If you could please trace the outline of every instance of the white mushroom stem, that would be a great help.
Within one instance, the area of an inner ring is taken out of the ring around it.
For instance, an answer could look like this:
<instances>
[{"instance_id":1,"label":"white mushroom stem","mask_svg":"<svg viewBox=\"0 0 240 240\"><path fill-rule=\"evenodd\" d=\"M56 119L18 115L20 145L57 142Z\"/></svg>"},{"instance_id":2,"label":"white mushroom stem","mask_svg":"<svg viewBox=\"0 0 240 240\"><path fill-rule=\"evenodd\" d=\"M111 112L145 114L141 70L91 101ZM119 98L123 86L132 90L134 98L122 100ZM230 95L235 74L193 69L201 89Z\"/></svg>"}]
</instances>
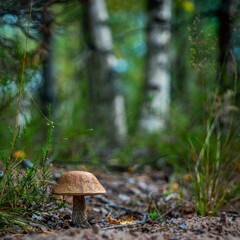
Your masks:
<instances>
[{"instance_id":1,"label":"white mushroom stem","mask_svg":"<svg viewBox=\"0 0 240 240\"><path fill-rule=\"evenodd\" d=\"M78 227L85 228L91 227L87 219L87 214L85 201L85 197L83 196L79 196L75 195L77 196L73 196L73 206L72 217L72 221L74 225L74 226Z\"/></svg>"}]
</instances>

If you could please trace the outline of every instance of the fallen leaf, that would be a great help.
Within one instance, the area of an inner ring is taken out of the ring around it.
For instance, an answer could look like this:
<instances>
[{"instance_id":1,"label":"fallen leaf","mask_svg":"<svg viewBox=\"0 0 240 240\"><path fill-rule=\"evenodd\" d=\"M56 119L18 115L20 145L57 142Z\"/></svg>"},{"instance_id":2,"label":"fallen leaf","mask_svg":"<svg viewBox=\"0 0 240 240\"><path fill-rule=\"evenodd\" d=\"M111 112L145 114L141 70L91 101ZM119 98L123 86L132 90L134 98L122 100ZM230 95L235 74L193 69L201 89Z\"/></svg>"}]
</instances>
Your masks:
<instances>
[{"instance_id":1,"label":"fallen leaf","mask_svg":"<svg viewBox=\"0 0 240 240\"><path fill-rule=\"evenodd\" d=\"M19 150L15 152L14 151L13 157L15 160L22 159L26 157L26 155L24 151L23 150Z\"/></svg>"},{"instance_id":2,"label":"fallen leaf","mask_svg":"<svg viewBox=\"0 0 240 240\"><path fill-rule=\"evenodd\" d=\"M107 219L110 225L111 224L113 225L120 224L120 220L116 220L114 219L110 216L108 216Z\"/></svg>"},{"instance_id":3,"label":"fallen leaf","mask_svg":"<svg viewBox=\"0 0 240 240\"><path fill-rule=\"evenodd\" d=\"M183 179L186 181L190 181L192 178L191 174L185 174L184 176L183 174Z\"/></svg>"},{"instance_id":4,"label":"fallen leaf","mask_svg":"<svg viewBox=\"0 0 240 240\"><path fill-rule=\"evenodd\" d=\"M119 225L119 224L123 225L131 223L134 221L133 216L130 217L132 218L125 220L121 220L117 219L119 220L114 219L110 216L108 216L107 219L109 223L110 224L115 225Z\"/></svg>"},{"instance_id":5,"label":"fallen leaf","mask_svg":"<svg viewBox=\"0 0 240 240\"><path fill-rule=\"evenodd\" d=\"M170 189L174 191L178 190L180 186L177 182L174 182L170 185Z\"/></svg>"},{"instance_id":6,"label":"fallen leaf","mask_svg":"<svg viewBox=\"0 0 240 240\"><path fill-rule=\"evenodd\" d=\"M134 220L132 215L131 218L123 221L120 220L120 224L123 224L121 225L132 223Z\"/></svg>"}]
</instances>

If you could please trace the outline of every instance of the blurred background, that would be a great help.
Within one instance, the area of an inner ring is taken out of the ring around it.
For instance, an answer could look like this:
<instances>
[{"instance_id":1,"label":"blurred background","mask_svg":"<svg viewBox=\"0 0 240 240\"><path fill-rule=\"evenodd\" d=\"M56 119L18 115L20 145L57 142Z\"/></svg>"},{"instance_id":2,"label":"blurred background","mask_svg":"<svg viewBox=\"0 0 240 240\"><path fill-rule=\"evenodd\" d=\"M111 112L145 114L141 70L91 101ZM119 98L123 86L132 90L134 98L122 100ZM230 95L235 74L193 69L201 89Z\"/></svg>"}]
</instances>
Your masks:
<instances>
[{"instance_id":1,"label":"blurred background","mask_svg":"<svg viewBox=\"0 0 240 240\"><path fill-rule=\"evenodd\" d=\"M209 155L217 155L225 144L219 146L219 139L234 135L233 139L238 139L239 133L238 127L239 121L238 113L240 88L238 82L238 76L240 56L240 26L239 1L209 0L133 0L129 1L115 0L83 0L75 1L53 0L9 0L0 2L0 151L22 150L33 163L41 153L42 147L47 138L49 131L53 131L52 147L48 151L49 163L66 164L81 164L104 168L125 168L129 171L148 165L160 169L176 169L184 171L196 162L196 157L207 143L209 145ZM230 148L237 167L240 171L237 148L238 144L234 143ZM210 135L213 143L209 144Z\"/></svg>"}]
</instances>

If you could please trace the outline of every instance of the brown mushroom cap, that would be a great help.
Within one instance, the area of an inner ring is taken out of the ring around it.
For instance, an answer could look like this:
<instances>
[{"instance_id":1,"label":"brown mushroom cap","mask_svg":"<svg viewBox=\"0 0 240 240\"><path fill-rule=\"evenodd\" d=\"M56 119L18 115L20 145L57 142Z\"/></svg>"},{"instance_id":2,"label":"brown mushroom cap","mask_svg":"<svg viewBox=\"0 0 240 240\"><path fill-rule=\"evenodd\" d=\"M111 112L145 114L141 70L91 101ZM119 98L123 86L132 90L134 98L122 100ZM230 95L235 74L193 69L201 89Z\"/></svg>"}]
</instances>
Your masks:
<instances>
[{"instance_id":1,"label":"brown mushroom cap","mask_svg":"<svg viewBox=\"0 0 240 240\"><path fill-rule=\"evenodd\" d=\"M52 192L53 194L62 195L77 195L81 196L85 195L93 195L104 194L107 192L104 188L94 175L88 172L82 171L71 171L64 173L59 179L57 183L53 188Z\"/></svg>"}]
</instances>

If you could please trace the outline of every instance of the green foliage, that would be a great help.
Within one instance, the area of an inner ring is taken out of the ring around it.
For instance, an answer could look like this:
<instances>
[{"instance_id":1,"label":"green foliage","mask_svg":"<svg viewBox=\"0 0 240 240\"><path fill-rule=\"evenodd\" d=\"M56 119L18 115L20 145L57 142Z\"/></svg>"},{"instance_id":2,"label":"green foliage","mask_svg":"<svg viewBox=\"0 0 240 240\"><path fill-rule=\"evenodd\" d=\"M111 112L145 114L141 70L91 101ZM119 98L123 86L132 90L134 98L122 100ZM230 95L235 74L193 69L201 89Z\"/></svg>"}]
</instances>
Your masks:
<instances>
[{"instance_id":1,"label":"green foliage","mask_svg":"<svg viewBox=\"0 0 240 240\"><path fill-rule=\"evenodd\" d=\"M150 210L149 214L151 219L154 220L156 220L160 218L161 216L158 210L154 209L156 210Z\"/></svg>"},{"instance_id":2,"label":"green foliage","mask_svg":"<svg viewBox=\"0 0 240 240\"><path fill-rule=\"evenodd\" d=\"M200 215L215 215L219 209L227 198L236 197L236 189L239 189L240 183L238 176L237 178L238 173L234 170L239 162L239 153L238 148L240 141L239 137L237 135L238 128L232 127L225 133L223 129L219 125L219 119L215 118L213 121L209 120L207 123L204 141L196 138L194 142L190 140L192 159L192 169L194 182L193 183L193 188L195 195L195 199Z\"/></svg>"},{"instance_id":3,"label":"green foliage","mask_svg":"<svg viewBox=\"0 0 240 240\"><path fill-rule=\"evenodd\" d=\"M42 156L35 159L33 167L23 167L22 160L24 153L22 150L18 158L18 156L12 154L12 150L0 151L1 169L4 169L4 174L0 181L0 206L1 212L0 225L0 229L5 232L12 232L16 231L16 227L24 229L28 229L32 227L28 224L28 219L34 211L38 211L47 200L49 195L49 183L51 179L51 174L49 165L47 163L47 157L52 145L53 135L53 124L50 123L46 145L42 149ZM18 217L21 216L21 219Z\"/></svg>"}]
</instances>

